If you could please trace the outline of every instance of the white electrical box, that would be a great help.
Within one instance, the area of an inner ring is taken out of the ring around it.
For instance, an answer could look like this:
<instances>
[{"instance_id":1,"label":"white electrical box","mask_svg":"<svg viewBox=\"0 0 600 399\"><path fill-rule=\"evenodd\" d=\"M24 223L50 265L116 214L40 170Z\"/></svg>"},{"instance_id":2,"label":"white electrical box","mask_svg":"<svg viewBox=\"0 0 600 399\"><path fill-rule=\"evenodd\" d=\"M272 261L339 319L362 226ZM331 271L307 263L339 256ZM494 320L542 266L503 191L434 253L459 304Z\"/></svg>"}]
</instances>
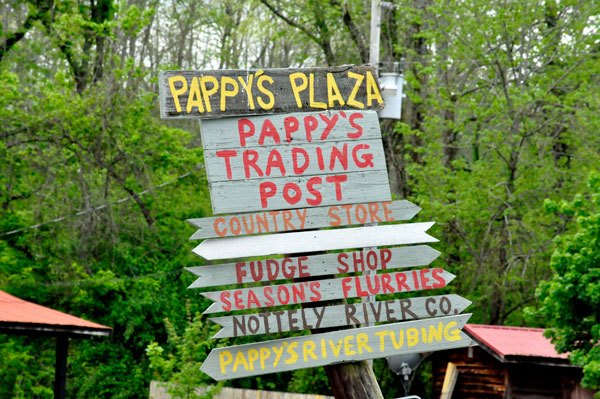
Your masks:
<instances>
[{"instance_id":1,"label":"white electrical box","mask_svg":"<svg viewBox=\"0 0 600 399\"><path fill-rule=\"evenodd\" d=\"M398 73L380 73L379 82L385 104L385 108L378 112L380 118L399 119L401 118L402 99L406 96L403 92L404 79L402 75Z\"/></svg>"}]
</instances>

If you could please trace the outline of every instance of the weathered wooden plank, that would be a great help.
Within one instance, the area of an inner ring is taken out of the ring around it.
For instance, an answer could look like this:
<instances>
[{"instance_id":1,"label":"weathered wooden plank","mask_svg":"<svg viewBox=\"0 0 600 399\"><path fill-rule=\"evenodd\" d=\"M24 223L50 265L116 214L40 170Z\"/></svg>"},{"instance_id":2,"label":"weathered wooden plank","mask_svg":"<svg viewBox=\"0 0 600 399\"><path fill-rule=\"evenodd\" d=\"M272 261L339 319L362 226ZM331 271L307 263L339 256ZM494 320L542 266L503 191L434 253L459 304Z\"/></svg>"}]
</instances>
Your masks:
<instances>
[{"instance_id":1,"label":"weathered wooden plank","mask_svg":"<svg viewBox=\"0 0 600 399\"><path fill-rule=\"evenodd\" d=\"M190 240L210 238L284 232L330 227L348 226L369 223L380 223L410 220L422 209L406 200L399 201L376 202L357 204L347 204L339 206L334 205L326 207L307 208L291 210L273 211L247 214L227 215L213 217L189 219L187 221L199 229L191 236Z\"/></svg>"},{"instance_id":2,"label":"weathered wooden plank","mask_svg":"<svg viewBox=\"0 0 600 399\"><path fill-rule=\"evenodd\" d=\"M322 144L331 142L382 139L378 116L375 111L322 111L320 112L304 112L288 114L263 115L243 118L237 117L232 117L210 120L201 120L200 128L204 152L213 150L250 148L275 145L290 146L304 146L308 144Z\"/></svg>"},{"instance_id":3,"label":"weathered wooden plank","mask_svg":"<svg viewBox=\"0 0 600 399\"><path fill-rule=\"evenodd\" d=\"M320 111L330 109L383 109L383 100L373 66L343 66L323 68L287 69L208 70L200 71L159 71L159 91L161 118L207 118L231 115L242 115L295 112L300 111Z\"/></svg>"},{"instance_id":4,"label":"weathered wooden plank","mask_svg":"<svg viewBox=\"0 0 600 399\"><path fill-rule=\"evenodd\" d=\"M216 265L190 267L186 269L198 276L197 280L187 288L199 288L216 286L312 277L345 273L353 273L368 270L389 270L408 267L424 266L429 264L438 257L441 253L428 246L416 246L389 248L310 256L290 257L253 261L246 261Z\"/></svg>"},{"instance_id":5,"label":"weathered wooden plank","mask_svg":"<svg viewBox=\"0 0 600 399\"><path fill-rule=\"evenodd\" d=\"M388 322L394 322L459 314L472 303L459 295L444 295L393 300L383 302L359 303L321 307L297 309L209 318L209 320L222 326L221 330L216 333L212 338L222 338L294 331L312 329L327 328L357 324Z\"/></svg>"},{"instance_id":6,"label":"weathered wooden plank","mask_svg":"<svg viewBox=\"0 0 600 399\"><path fill-rule=\"evenodd\" d=\"M443 288L456 276L440 268L433 268L391 273L357 276L273 285L201 293L205 297L214 301L203 313L206 314L227 311L253 309L267 307L317 302L344 298L363 297L370 295L390 294Z\"/></svg>"},{"instance_id":7,"label":"weathered wooden plank","mask_svg":"<svg viewBox=\"0 0 600 399\"><path fill-rule=\"evenodd\" d=\"M374 170L323 176L302 176L260 179L240 181L209 182L213 214L289 209L367 202L384 201L391 201L387 170Z\"/></svg>"},{"instance_id":8,"label":"weathered wooden plank","mask_svg":"<svg viewBox=\"0 0 600 399\"><path fill-rule=\"evenodd\" d=\"M207 260L228 259L246 257L301 253L354 248L400 245L437 242L435 238L425 233L435 222L421 223L400 224L365 227L358 227L328 230L306 231L283 233L272 235L240 236L205 240L193 249L193 252Z\"/></svg>"},{"instance_id":9,"label":"weathered wooden plank","mask_svg":"<svg viewBox=\"0 0 600 399\"><path fill-rule=\"evenodd\" d=\"M473 341L460 330L469 319L470 314L460 315L382 325L378 326L337 331L320 334L281 339L214 349L210 353L200 369L215 380L232 379L347 362L379 358L411 353L430 352L473 345Z\"/></svg>"},{"instance_id":10,"label":"weathered wooden plank","mask_svg":"<svg viewBox=\"0 0 600 399\"><path fill-rule=\"evenodd\" d=\"M208 182L247 180L293 176L313 176L339 174L375 170L386 170L385 156L382 143L380 139L372 140L342 141L323 143L305 144L301 146L270 146L233 149L205 150L204 155Z\"/></svg>"}]
</instances>

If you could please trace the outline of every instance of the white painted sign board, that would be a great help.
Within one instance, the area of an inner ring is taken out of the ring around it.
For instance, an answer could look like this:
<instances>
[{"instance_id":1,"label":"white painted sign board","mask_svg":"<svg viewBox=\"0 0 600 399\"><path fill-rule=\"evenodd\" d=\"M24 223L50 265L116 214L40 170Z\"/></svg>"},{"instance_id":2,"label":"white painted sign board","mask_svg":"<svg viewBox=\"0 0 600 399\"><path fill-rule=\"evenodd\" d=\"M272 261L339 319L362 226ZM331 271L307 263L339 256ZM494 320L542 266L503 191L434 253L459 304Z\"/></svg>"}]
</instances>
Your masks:
<instances>
[{"instance_id":1,"label":"white painted sign board","mask_svg":"<svg viewBox=\"0 0 600 399\"><path fill-rule=\"evenodd\" d=\"M213 349L199 369L216 380L225 380L327 365L386 357L404 354L428 352L474 345L473 341L460 330L471 316L471 314L460 315L390 324L275 340L254 343L236 346Z\"/></svg>"},{"instance_id":2,"label":"white painted sign board","mask_svg":"<svg viewBox=\"0 0 600 399\"><path fill-rule=\"evenodd\" d=\"M198 276L197 280L187 288L198 288L227 285L312 277L345 273L354 273L369 270L389 270L407 267L424 266L429 264L441 254L427 245L400 247L309 256L291 257L239 262L226 264L191 267L186 269Z\"/></svg>"},{"instance_id":3,"label":"white painted sign board","mask_svg":"<svg viewBox=\"0 0 600 399\"><path fill-rule=\"evenodd\" d=\"M189 240L284 232L330 227L350 226L371 223L383 223L410 220L422 209L406 200L392 201L337 205L322 207L275 211L269 211L245 214L225 215L212 217L188 219L187 221L199 229L191 236Z\"/></svg>"},{"instance_id":4,"label":"white painted sign board","mask_svg":"<svg viewBox=\"0 0 600 399\"><path fill-rule=\"evenodd\" d=\"M380 302L346 304L323 307L306 308L217 317L210 318L210 321L221 325L222 329L215 334L212 338L222 338L314 329L318 329L376 322L394 322L459 314L472 303L456 294L400 299Z\"/></svg>"},{"instance_id":5,"label":"white painted sign board","mask_svg":"<svg viewBox=\"0 0 600 399\"><path fill-rule=\"evenodd\" d=\"M193 252L207 260L225 259L282 254L302 253L342 249L398 245L437 242L435 238L425 233L434 223L429 221L424 223L417 223L348 228L329 230L306 231L265 235L229 237L214 239L207 239L193 249Z\"/></svg>"},{"instance_id":6,"label":"white painted sign board","mask_svg":"<svg viewBox=\"0 0 600 399\"><path fill-rule=\"evenodd\" d=\"M214 214L299 208L363 202L391 200L384 153L376 111L343 111L330 111L208 120L201 122L202 143ZM368 190L364 189L365 182L371 186Z\"/></svg>"},{"instance_id":7,"label":"white painted sign board","mask_svg":"<svg viewBox=\"0 0 600 399\"><path fill-rule=\"evenodd\" d=\"M290 283L210 292L200 294L214 301L203 313L204 314L236 310L243 310L267 307L317 302L345 298L363 297L374 295L392 294L442 288L456 277L452 274L439 268L390 273L386 273Z\"/></svg>"}]
</instances>

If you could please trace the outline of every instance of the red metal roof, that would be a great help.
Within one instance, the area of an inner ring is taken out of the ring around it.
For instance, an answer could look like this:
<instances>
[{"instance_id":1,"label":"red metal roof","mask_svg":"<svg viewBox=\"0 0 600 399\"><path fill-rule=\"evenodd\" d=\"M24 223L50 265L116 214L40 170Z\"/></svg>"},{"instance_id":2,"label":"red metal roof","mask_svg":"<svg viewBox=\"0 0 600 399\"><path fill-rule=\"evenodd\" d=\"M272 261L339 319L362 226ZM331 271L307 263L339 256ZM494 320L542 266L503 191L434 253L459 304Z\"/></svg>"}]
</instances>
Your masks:
<instances>
[{"instance_id":1,"label":"red metal roof","mask_svg":"<svg viewBox=\"0 0 600 399\"><path fill-rule=\"evenodd\" d=\"M475 340L480 342L499 355L504 358L508 356L518 356L544 358L559 359L568 359L568 354L558 354L549 339L543 336L544 329L540 328L530 328L502 326L466 324L464 328Z\"/></svg>"},{"instance_id":2,"label":"red metal roof","mask_svg":"<svg viewBox=\"0 0 600 399\"><path fill-rule=\"evenodd\" d=\"M68 327L72 327L85 330L104 331L108 334L112 328L96 323L92 322L49 308L23 300L0 290L0 326L5 325L19 325L23 326L30 325L38 325Z\"/></svg>"}]
</instances>

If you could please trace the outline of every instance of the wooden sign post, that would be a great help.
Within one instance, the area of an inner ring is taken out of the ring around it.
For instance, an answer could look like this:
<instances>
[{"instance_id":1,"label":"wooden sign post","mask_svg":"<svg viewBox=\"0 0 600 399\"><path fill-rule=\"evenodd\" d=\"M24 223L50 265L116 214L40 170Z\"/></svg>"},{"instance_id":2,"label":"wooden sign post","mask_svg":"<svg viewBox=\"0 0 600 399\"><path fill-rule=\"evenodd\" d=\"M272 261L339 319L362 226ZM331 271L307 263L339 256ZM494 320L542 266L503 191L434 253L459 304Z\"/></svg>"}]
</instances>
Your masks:
<instances>
[{"instance_id":1,"label":"wooden sign post","mask_svg":"<svg viewBox=\"0 0 600 399\"><path fill-rule=\"evenodd\" d=\"M405 223L421 210L409 201L392 201L377 111L384 104L373 66L344 66L330 68L250 70L162 71L159 76L161 118L199 118L208 183L214 217L187 220L198 229L190 239L204 239L192 251L207 260L239 259L231 263L187 268L199 278L189 288L250 284L244 286L201 293L213 302L204 313L265 309L259 312L220 316L209 319L223 328L212 338L222 338L310 330L313 334L212 350L200 369L217 381L313 367L324 366L337 399L383 398L376 379L366 360L408 353L433 351L472 345L472 341L460 331L470 316L460 314L471 302L454 294L375 301L375 296L445 288L456 276L434 266L404 271L399 269L428 266L440 253L426 245L387 248L391 246L431 243L438 240L426 233L433 223ZM372 296L370 303L347 303L345 299ZM347 328L375 322L388 324L358 328ZM346 329L321 333L336 326ZM242 259L266 256L270 259Z\"/></svg>"}]
</instances>

